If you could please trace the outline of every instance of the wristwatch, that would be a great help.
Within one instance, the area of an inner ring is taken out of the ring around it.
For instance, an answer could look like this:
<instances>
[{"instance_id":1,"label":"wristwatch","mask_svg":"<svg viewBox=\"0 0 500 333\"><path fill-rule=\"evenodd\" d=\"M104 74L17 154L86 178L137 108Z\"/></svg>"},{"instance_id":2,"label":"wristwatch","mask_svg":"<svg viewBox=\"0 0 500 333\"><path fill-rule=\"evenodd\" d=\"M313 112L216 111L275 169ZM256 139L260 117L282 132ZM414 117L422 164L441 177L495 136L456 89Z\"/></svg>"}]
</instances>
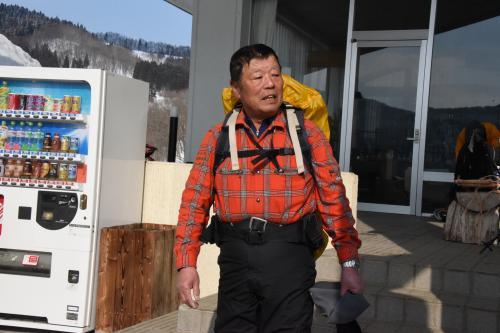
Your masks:
<instances>
[{"instance_id":1,"label":"wristwatch","mask_svg":"<svg viewBox=\"0 0 500 333\"><path fill-rule=\"evenodd\" d=\"M341 264L342 268L352 268L359 269L360 265L359 259L350 259L352 260L348 260L342 263Z\"/></svg>"}]
</instances>

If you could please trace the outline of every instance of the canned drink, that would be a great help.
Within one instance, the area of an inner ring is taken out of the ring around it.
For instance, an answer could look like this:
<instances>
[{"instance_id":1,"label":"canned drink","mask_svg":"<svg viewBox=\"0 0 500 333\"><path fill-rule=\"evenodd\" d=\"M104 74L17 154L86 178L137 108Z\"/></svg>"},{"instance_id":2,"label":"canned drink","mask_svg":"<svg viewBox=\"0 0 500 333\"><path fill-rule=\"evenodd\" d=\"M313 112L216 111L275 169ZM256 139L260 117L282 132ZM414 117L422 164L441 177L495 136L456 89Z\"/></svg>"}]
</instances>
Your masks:
<instances>
[{"instance_id":1,"label":"canned drink","mask_svg":"<svg viewBox=\"0 0 500 333\"><path fill-rule=\"evenodd\" d=\"M66 95L64 95L61 108L61 112L64 113L71 113L72 105L72 96Z\"/></svg>"},{"instance_id":2,"label":"canned drink","mask_svg":"<svg viewBox=\"0 0 500 333\"><path fill-rule=\"evenodd\" d=\"M63 136L61 139L61 144L60 151L63 152L68 152L70 147L70 140L71 140L69 136Z\"/></svg>"},{"instance_id":3,"label":"canned drink","mask_svg":"<svg viewBox=\"0 0 500 333\"><path fill-rule=\"evenodd\" d=\"M31 179L39 179L41 174L41 171L42 163L37 161L34 161L32 164L32 170Z\"/></svg>"},{"instance_id":4,"label":"canned drink","mask_svg":"<svg viewBox=\"0 0 500 333\"><path fill-rule=\"evenodd\" d=\"M32 111L36 110L35 103L35 95L25 95L26 100L26 104L24 110Z\"/></svg>"},{"instance_id":5,"label":"canned drink","mask_svg":"<svg viewBox=\"0 0 500 333\"><path fill-rule=\"evenodd\" d=\"M45 98L43 95L34 95L34 107L33 111L42 111L44 110Z\"/></svg>"},{"instance_id":6,"label":"canned drink","mask_svg":"<svg viewBox=\"0 0 500 333\"><path fill-rule=\"evenodd\" d=\"M3 177L5 173L5 167L4 162L1 158L0 161L0 177Z\"/></svg>"},{"instance_id":7,"label":"canned drink","mask_svg":"<svg viewBox=\"0 0 500 333\"><path fill-rule=\"evenodd\" d=\"M58 169L58 180L63 180L63 181L68 179L68 164L64 163L60 163Z\"/></svg>"},{"instance_id":8,"label":"canned drink","mask_svg":"<svg viewBox=\"0 0 500 333\"><path fill-rule=\"evenodd\" d=\"M52 147L52 140L51 133L47 132L48 133L45 133L43 141L43 145L42 150L45 151L51 151Z\"/></svg>"},{"instance_id":9,"label":"canned drink","mask_svg":"<svg viewBox=\"0 0 500 333\"><path fill-rule=\"evenodd\" d=\"M32 162L28 160L24 162L22 177L23 178L31 178L33 169L32 168Z\"/></svg>"},{"instance_id":10,"label":"canned drink","mask_svg":"<svg viewBox=\"0 0 500 333\"><path fill-rule=\"evenodd\" d=\"M20 160L16 160L14 167L13 177L17 178L21 178L22 174L23 176L24 165L23 161L19 159Z\"/></svg>"},{"instance_id":11,"label":"canned drink","mask_svg":"<svg viewBox=\"0 0 500 333\"><path fill-rule=\"evenodd\" d=\"M72 104L71 113L78 114L82 113L81 112L81 96L73 96L72 99Z\"/></svg>"},{"instance_id":12,"label":"canned drink","mask_svg":"<svg viewBox=\"0 0 500 333\"><path fill-rule=\"evenodd\" d=\"M79 138L77 137L71 137L70 139L70 143L69 152L72 153L78 153L79 151L79 144L80 146Z\"/></svg>"},{"instance_id":13,"label":"canned drink","mask_svg":"<svg viewBox=\"0 0 500 333\"><path fill-rule=\"evenodd\" d=\"M44 96L44 104L43 111L49 112L53 112L54 104L54 99L49 96Z\"/></svg>"},{"instance_id":14,"label":"canned drink","mask_svg":"<svg viewBox=\"0 0 500 333\"><path fill-rule=\"evenodd\" d=\"M77 165L75 164L69 164L68 167L68 173L67 180L70 181L76 181L77 177Z\"/></svg>"},{"instance_id":15,"label":"canned drink","mask_svg":"<svg viewBox=\"0 0 500 333\"><path fill-rule=\"evenodd\" d=\"M11 110L18 110L20 106L20 95L12 93L9 93L8 96L8 109Z\"/></svg>"},{"instance_id":16,"label":"canned drink","mask_svg":"<svg viewBox=\"0 0 500 333\"><path fill-rule=\"evenodd\" d=\"M53 101L53 106L52 110L45 110L48 111L56 112L60 113L62 109L63 101L63 99L59 98L54 98Z\"/></svg>"},{"instance_id":17,"label":"canned drink","mask_svg":"<svg viewBox=\"0 0 500 333\"><path fill-rule=\"evenodd\" d=\"M28 95L19 94L19 106L18 110L26 110L27 97Z\"/></svg>"},{"instance_id":18,"label":"canned drink","mask_svg":"<svg viewBox=\"0 0 500 333\"><path fill-rule=\"evenodd\" d=\"M49 162L42 162L41 165L39 179L47 179L50 171L50 166Z\"/></svg>"},{"instance_id":19,"label":"canned drink","mask_svg":"<svg viewBox=\"0 0 500 333\"><path fill-rule=\"evenodd\" d=\"M48 174L48 179L57 179L58 177L58 163L54 162L51 162Z\"/></svg>"}]
</instances>

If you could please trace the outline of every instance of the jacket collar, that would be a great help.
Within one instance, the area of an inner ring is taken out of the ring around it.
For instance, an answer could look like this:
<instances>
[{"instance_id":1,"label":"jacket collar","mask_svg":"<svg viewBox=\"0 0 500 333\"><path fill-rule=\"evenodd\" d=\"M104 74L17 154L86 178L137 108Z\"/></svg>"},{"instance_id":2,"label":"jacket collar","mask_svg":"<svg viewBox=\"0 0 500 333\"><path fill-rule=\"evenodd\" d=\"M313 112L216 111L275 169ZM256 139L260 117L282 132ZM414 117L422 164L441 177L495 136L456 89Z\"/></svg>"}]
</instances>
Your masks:
<instances>
[{"instance_id":1,"label":"jacket collar","mask_svg":"<svg viewBox=\"0 0 500 333\"><path fill-rule=\"evenodd\" d=\"M286 127L285 110L283 103L281 107L280 106L280 111L274 117L273 121L269 124L268 129L271 129L275 127L279 127L283 129L287 128ZM245 119L246 115L242 112L240 111L236 120L236 126L243 126L249 129L250 129L249 125L246 123Z\"/></svg>"}]
</instances>

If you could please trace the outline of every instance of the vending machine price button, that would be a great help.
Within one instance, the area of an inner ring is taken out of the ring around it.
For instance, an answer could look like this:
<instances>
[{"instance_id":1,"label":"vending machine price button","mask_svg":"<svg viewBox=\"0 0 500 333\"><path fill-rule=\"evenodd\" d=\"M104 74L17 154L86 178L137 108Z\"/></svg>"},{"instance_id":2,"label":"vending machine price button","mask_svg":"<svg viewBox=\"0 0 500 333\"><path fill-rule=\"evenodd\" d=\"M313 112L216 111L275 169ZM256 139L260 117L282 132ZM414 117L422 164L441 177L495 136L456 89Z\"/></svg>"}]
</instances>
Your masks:
<instances>
[{"instance_id":1,"label":"vending machine price button","mask_svg":"<svg viewBox=\"0 0 500 333\"><path fill-rule=\"evenodd\" d=\"M31 255L28 254L24 255L22 263L23 265L32 266L37 266L39 260L39 256L37 255Z\"/></svg>"}]
</instances>

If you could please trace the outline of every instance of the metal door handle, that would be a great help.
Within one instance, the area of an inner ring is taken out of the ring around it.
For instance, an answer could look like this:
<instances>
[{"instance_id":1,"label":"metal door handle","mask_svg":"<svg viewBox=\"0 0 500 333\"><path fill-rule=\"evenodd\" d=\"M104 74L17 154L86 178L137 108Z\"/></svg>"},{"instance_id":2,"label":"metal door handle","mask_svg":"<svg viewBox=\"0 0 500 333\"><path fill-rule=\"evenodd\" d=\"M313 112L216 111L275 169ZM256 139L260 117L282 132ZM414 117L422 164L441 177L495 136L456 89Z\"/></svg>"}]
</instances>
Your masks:
<instances>
[{"instance_id":1,"label":"metal door handle","mask_svg":"<svg viewBox=\"0 0 500 333\"><path fill-rule=\"evenodd\" d=\"M407 137L406 140L409 141L419 142L420 138L420 131L419 129L415 129L414 137Z\"/></svg>"}]
</instances>

